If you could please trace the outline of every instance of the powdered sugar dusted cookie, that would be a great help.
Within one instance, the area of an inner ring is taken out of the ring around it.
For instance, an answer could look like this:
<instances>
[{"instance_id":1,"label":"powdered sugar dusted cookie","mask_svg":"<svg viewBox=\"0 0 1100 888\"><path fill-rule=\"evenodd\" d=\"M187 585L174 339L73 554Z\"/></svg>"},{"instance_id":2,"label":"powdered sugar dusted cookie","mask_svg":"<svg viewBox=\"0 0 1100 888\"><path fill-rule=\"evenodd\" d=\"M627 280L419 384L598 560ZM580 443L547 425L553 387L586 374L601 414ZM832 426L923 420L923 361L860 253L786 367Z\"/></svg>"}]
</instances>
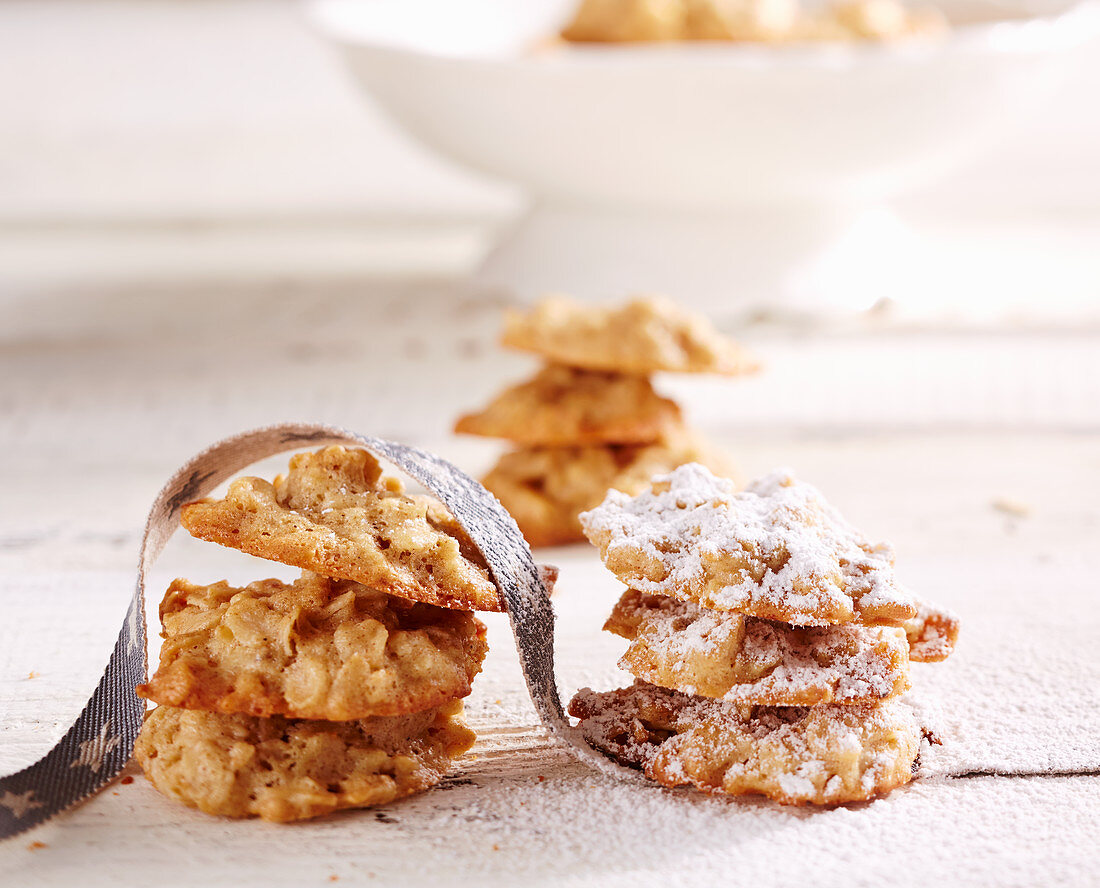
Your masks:
<instances>
[{"instance_id":1,"label":"powdered sugar dusted cookie","mask_svg":"<svg viewBox=\"0 0 1100 888\"><path fill-rule=\"evenodd\" d=\"M580 369L552 363L545 367L530 381L508 388L494 399L482 412L462 416L455 425L455 432L501 438L531 446L566 446L598 443L639 444L655 442L681 425L681 413L676 404L657 395L648 379L643 376Z\"/></svg>"},{"instance_id":2,"label":"powdered sugar dusted cookie","mask_svg":"<svg viewBox=\"0 0 1100 888\"><path fill-rule=\"evenodd\" d=\"M178 578L170 586L160 608L163 638L159 667L148 683L138 687L139 695L169 706L266 716L277 715L313 719L344 720L421 711L467 695L486 653L485 626L470 613L414 602L347 581L306 574L291 585L270 578L236 589L223 582L203 587Z\"/></svg>"},{"instance_id":3,"label":"powdered sugar dusted cookie","mask_svg":"<svg viewBox=\"0 0 1100 888\"><path fill-rule=\"evenodd\" d=\"M585 688L572 699L568 712L581 719L580 727L591 744L622 763L641 768L647 776L668 787L691 784L708 793L761 794L786 804L833 805L867 800L911 781L921 733L910 711L897 701L875 704L769 708L749 707L688 695L638 682L631 687L599 694Z\"/></svg>"},{"instance_id":4,"label":"powdered sugar dusted cookie","mask_svg":"<svg viewBox=\"0 0 1100 888\"><path fill-rule=\"evenodd\" d=\"M611 488L635 494L647 487L652 476L667 471L684 462L705 461L719 469L727 467L726 457L697 438L679 433L674 437L649 445L595 445L575 447L521 448L504 454L482 481L513 516L530 545L538 547L580 541L584 538L578 518L579 513L600 503Z\"/></svg>"},{"instance_id":5,"label":"powdered sugar dusted cookie","mask_svg":"<svg viewBox=\"0 0 1100 888\"><path fill-rule=\"evenodd\" d=\"M734 613L711 610L666 596L628 590L616 605L603 629L632 641L618 665L646 682L688 693L742 704L776 706L808 706L817 704L874 702L893 697L909 689L908 643L903 629L846 624L826 627L795 627Z\"/></svg>"},{"instance_id":6,"label":"powdered sugar dusted cookie","mask_svg":"<svg viewBox=\"0 0 1100 888\"><path fill-rule=\"evenodd\" d=\"M454 759L470 748L475 738L461 719L461 702L454 702L410 715L337 722L255 717L239 714L220 714L162 706L148 714L135 745L135 757L156 789L208 814L232 817L258 817L271 821L290 821L319 816L340 809L380 805L429 788L440 780Z\"/></svg>"},{"instance_id":7,"label":"powdered sugar dusted cookie","mask_svg":"<svg viewBox=\"0 0 1100 888\"><path fill-rule=\"evenodd\" d=\"M638 298L618 308L585 305L564 296L552 296L541 300L528 314L512 310L506 314L502 343L507 346L536 353L558 363L584 368L642 374L660 371L706 373L736 375L757 370L757 365L738 344L718 333L704 317L683 311L669 300L653 296Z\"/></svg>"},{"instance_id":8,"label":"powdered sugar dusted cookie","mask_svg":"<svg viewBox=\"0 0 1100 888\"><path fill-rule=\"evenodd\" d=\"M461 526L440 503L427 497L406 495L399 479L383 477L378 462L366 451L335 446L291 458L288 475L276 478L274 484L250 476L233 481L224 500L192 503L182 508L181 523L193 536L327 576L351 580L392 594L445 607L472 610L500 611L503 605L482 558Z\"/></svg>"},{"instance_id":9,"label":"powdered sugar dusted cookie","mask_svg":"<svg viewBox=\"0 0 1100 888\"><path fill-rule=\"evenodd\" d=\"M718 478L702 465L685 465L654 481L651 489L634 496L613 489L599 506L579 516L586 536L598 547L607 567L629 586L641 591L666 594L719 610L727 610L798 625L827 625L849 622L898 625L917 615L913 597L895 580L892 550L885 544L872 544L846 522L815 488L781 471L764 477L737 493L730 481Z\"/></svg>"},{"instance_id":10,"label":"powdered sugar dusted cookie","mask_svg":"<svg viewBox=\"0 0 1100 888\"><path fill-rule=\"evenodd\" d=\"M935 662L944 660L952 653L959 633L959 620L953 613L923 600L917 599L917 615L903 624L910 646L910 659L919 662Z\"/></svg>"}]
</instances>

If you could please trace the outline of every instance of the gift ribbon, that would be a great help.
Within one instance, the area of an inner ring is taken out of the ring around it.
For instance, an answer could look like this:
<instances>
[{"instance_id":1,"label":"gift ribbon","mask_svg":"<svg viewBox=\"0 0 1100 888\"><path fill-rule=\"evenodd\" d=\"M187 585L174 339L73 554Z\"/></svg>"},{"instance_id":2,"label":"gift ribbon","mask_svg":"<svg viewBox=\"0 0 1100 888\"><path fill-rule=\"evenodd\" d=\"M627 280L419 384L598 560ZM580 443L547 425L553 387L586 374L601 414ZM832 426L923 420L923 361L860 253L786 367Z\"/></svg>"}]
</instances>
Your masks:
<instances>
[{"instance_id":1,"label":"gift ribbon","mask_svg":"<svg viewBox=\"0 0 1100 888\"><path fill-rule=\"evenodd\" d=\"M177 471L158 494L149 513L141 545L135 590L106 670L90 700L63 738L39 761L0 780L0 839L17 835L82 801L111 782L128 763L146 708L134 689L147 678L147 642L144 600L146 576L179 524L180 510L258 460L292 449L339 444L358 446L396 465L447 505L483 555L508 613L526 683L539 717L551 735L564 741L578 758L605 772L637 778L635 773L612 763L589 747L563 713L554 673L554 616L548 593L526 542L512 517L486 489L453 465L429 452L327 425L287 423L265 427L227 438L202 451Z\"/></svg>"}]
</instances>

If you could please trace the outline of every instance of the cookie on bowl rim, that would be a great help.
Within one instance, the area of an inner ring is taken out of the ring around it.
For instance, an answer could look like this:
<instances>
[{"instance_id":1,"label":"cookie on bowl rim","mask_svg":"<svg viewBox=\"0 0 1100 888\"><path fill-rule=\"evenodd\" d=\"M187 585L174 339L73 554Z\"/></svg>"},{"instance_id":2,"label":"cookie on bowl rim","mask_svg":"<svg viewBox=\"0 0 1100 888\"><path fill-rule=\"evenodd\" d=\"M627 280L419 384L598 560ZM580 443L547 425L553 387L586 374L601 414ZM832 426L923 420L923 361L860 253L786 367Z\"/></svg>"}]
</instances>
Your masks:
<instances>
[{"instance_id":1,"label":"cookie on bowl rim","mask_svg":"<svg viewBox=\"0 0 1100 888\"><path fill-rule=\"evenodd\" d=\"M222 500L208 499L183 506L180 522L192 536L325 576L349 580L405 598L462 610L502 611L504 605L483 559L462 527L443 505L430 497L406 494L399 479L384 476L377 460L364 449L330 446L313 453L300 453L291 458L288 472L271 483L256 477L237 477Z\"/></svg>"},{"instance_id":2,"label":"cookie on bowl rim","mask_svg":"<svg viewBox=\"0 0 1100 888\"><path fill-rule=\"evenodd\" d=\"M468 695L487 651L486 626L471 613L415 602L344 580L334 580L306 573L291 585L271 578L237 589L224 582L201 586L179 578L171 583L160 608L163 639L159 667L149 681L137 687L138 695L163 705L216 712L338 721L405 714L428 709Z\"/></svg>"},{"instance_id":3,"label":"cookie on bowl rim","mask_svg":"<svg viewBox=\"0 0 1100 888\"><path fill-rule=\"evenodd\" d=\"M715 476L703 465L689 463L655 479L649 489L634 496L613 489L600 505L579 516L586 536L599 549L605 565L627 586L646 592L666 594L704 606L804 626L853 622L899 626L918 615L914 597L895 579L893 550L885 543L870 543L813 487L780 470L737 491L730 481Z\"/></svg>"},{"instance_id":4,"label":"cookie on bowl rim","mask_svg":"<svg viewBox=\"0 0 1100 888\"><path fill-rule=\"evenodd\" d=\"M646 376L578 368L552 363L542 368L532 379L505 389L481 411L462 415L453 428L458 433L502 438L528 446L573 446L589 444L648 444L659 440L682 425L681 411L674 402L657 394Z\"/></svg>"},{"instance_id":5,"label":"cookie on bowl rim","mask_svg":"<svg viewBox=\"0 0 1100 888\"><path fill-rule=\"evenodd\" d=\"M630 687L599 693L584 688L576 694L568 707L570 714L581 719L579 728L593 746L623 764L641 769L646 776L668 787L691 785L707 793L737 795L760 794L785 804L835 805L864 801L887 793L912 780L922 734L911 712L898 701L870 704L799 707L747 707L691 695L637 681Z\"/></svg>"},{"instance_id":6,"label":"cookie on bowl rim","mask_svg":"<svg viewBox=\"0 0 1100 888\"><path fill-rule=\"evenodd\" d=\"M381 805L427 789L439 782L455 759L469 749L476 738L461 719L462 703L454 700L439 707L407 715L337 722L215 713L161 706L148 713L135 745L135 757L153 786L160 792L208 814L237 818L258 817L268 821L285 822L320 816L341 809Z\"/></svg>"},{"instance_id":7,"label":"cookie on bowl rim","mask_svg":"<svg viewBox=\"0 0 1100 888\"><path fill-rule=\"evenodd\" d=\"M571 447L525 447L506 452L482 480L483 485L496 496L513 517L531 546L538 547L583 541L584 537L578 515L599 504L611 489L634 493L646 489L653 475L668 471L685 462L704 461L719 471L733 472L729 458L698 436L681 429L659 441L648 445L594 445Z\"/></svg>"},{"instance_id":8,"label":"cookie on bowl rim","mask_svg":"<svg viewBox=\"0 0 1100 888\"><path fill-rule=\"evenodd\" d=\"M527 312L508 310L500 342L506 346L535 353L551 361L576 367L636 374L650 374L655 372L704 373L739 375L757 370L759 366L740 345L719 333L705 317L685 311L666 298L654 296L638 297L619 307L585 305L566 296L548 296Z\"/></svg>"},{"instance_id":9,"label":"cookie on bowl rim","mask_svg":"<svg viewBox=\"0 0 1100 888\"><path fill-rule=\"evenodd\" d=\"M877 702L897 696L910 688L908 646L905 633L901 628L869 627L851 623L825 627L796 627L730 612L715 611L667 596L627 590L617 602L603 629L631 641L618 665L643 681L687 693L744 705L807 706L831 703L853 704Z\"/></svg>"}]
</instances>

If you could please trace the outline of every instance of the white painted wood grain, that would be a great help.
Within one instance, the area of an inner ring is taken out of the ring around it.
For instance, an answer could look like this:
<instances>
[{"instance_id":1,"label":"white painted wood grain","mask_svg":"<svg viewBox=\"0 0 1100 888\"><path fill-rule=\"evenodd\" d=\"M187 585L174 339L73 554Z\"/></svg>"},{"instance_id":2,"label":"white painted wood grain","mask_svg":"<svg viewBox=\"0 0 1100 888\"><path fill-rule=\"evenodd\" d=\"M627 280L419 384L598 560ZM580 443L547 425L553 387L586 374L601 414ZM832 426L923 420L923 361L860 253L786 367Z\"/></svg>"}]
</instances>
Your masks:
<instances>
[{"instance_id":1,"label":"white painted wood grain","mask_svg":"<svg viewBox=\"0 0 1100 888\"><path fill-rule=\"evenodd\" d=\"M488 464L496 445L451 437L449 422L534 363L492 347L500 302L438 284L314 283L277 288L181 285L156 292L69 291L10 305L0 339L0 604L0 770L27 765L63 733L96 681L122 619L144 512L160 484L184 459L217 437L275 419L323 419L430 447L475 472ZM1091 651L1098 618L1092 554L1100 527L1100 343L1095 335L1004 330L963 334L899 329L795 330L762 326L741 331L769 368L752 380L661 379L706 430L734 451L749 476L785 464L819 485L861 528L894 541L905 581L960 611L966 623L956 658L916 673L917 695L939 703L951 742L929 764L976 767L1097 763L1099 665ZM1093 835L1100 820L1099 778L924 780L877 803L829 812L800 812L768 804L621 785L591 773L546 741L525 693L505 620L489 615L491 653L468 704L480 743L442 788L413 800L291 827L210 819L156 795L140 775L27 836L0 846L4 885L221 884L309 885L339 882L405 885L672 885L747 881L760 886L813 880L818 885L1090 883L1098 861ZM623 643L598 630L619 589L586 546L546 552L563 569L557 597L559 680L565 695L585 683L606 688L626 679L614 666ZM157 569L150 588L161 588L175 575L246 580L287 571L177 534ZM1025 506L1022 517L994 508L1005 497Z\"/></svg>"}]
</instances>

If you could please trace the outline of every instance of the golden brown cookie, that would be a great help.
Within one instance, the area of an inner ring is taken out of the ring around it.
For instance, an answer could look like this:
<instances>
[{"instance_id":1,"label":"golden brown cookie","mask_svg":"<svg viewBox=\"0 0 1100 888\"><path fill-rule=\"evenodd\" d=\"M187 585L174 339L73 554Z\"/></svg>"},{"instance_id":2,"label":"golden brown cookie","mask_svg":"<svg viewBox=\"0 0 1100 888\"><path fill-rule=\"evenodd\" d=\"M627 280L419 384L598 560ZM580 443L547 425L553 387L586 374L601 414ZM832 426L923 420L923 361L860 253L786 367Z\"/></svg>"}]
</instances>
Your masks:
<instances>
[{"instance_id":1,"label":"golden brown cookie","mask_svg":"<svg viewBox=\"0 0 1100 888\"><path fill-rule=\"evenodd\" d=\"M271 821L293 821L319 816L339 809L380 805L426 789L439 781L454 759L470 748L476 736L462 722L460 701L412 714L341 722L316 721L213 713L160 706L147 715L135 746L135 757L156 789L206 813L231 817L258 817Z\"/></svg>"},{"instance_id":2,"label":"golden brown cookie","mask_svg":"<svg viewBox=\"0 0 1100 888\"><path fill-rule=\"evenodd\" d=\"M714 611L667 596L628 590L616 605L603 628L632 642L618 665L649 684L740 704L774 706L808 706L826 703L852 704L882 701L909 689L908 643L903 629L849 624L825 627L796 627L730 612Z\"/></svg>"},{"instance_id":3,"label":"golden brown cookie","mask_svg":"<svg viewBox=\"0 0 1100 888\"><path fill-rule=\"evenodd\" d=\"M378 462L365 450L331 446L314 453L298 454L291 459L288 475L276 477L274 484L250 476L233 481L224 500L206 500L184 506L180 522L193 536L329 577L351 580L402 597L461 610L501 611L503 606L484 561L462 527L442 505L428 497L406 495L399 479L383 477Z\"/></svg>"},{"instance_id":4,"label":"golden brown cookie","mask_svg":"<svg viewBox=\"0 0 1100 888\"><path fill-rule=\"evenodd\" d=\"M314 719L343 720L417 712L468 695L486 653L485 626L469 612L436 607L373 590L354 582L306 574L291 585L270 578L236 589L224 581L203 587L178 578L170 586L160 608L163 638L159 668L147 684L137 686L138 695L164 705L221 712Z\"/></svg>"},{"instance_id":5,"label":"golden brown cookie","mask_svg":"<svg viewBox=\"0 0 1100 888\"><path fill-rule=\"evenodd\" d=\"M644 42L678 40L684 36L684 12L682 0L582 0L572 19L561 32L563 39L574 42Z\"/></svg>"},{"instance_id":6,"label":"golden brown cookie","mask_svg":"<svg viewBox=\"0 0 1100 888\"><path fill-rule=\"evenodd\" d=\"M627 493L611 490L602 504L579 517L587 537L599 548L606 566L628 586L645 592L665 594L718 610L727 610L798 625L828 625L854 621L869 624L897 625L917 615L914 599L895 579L892 550L885 543L872 544L842 518L816 489L780 471L763 477L739 493L728 480L717 478L702 465L690 464L655 479L651 489L632 497Z\"/></svg>"},{"instance_id":7,"label":"golden brown cookie","mask_svg":"<svg viewBox=\"0 0 1100 888\"><path fill-rule=\"evenodd\" d=\"M959 633L959 620L953 613L922 600L917 599L917 615L903 624L910 646L910 660L917 662L935 662L944 660L952 653Z\"/></svg>"},{"instance_id":8,"label":"golden brown cookie","mask_svg":"<svg viewBox=\"0 0 1100 888\"><path fill-rule=\"evenodd\" d=\"M799 5L797 0L681 0L684 8L685 20L684 35L688 40L758 42L771 43L780 42L790 37L799 17Z\"/></svg>"},{"instance_id":9,"label":"golden brown cookie","mask_svg":"<svg viewBox=\"0 0 1100 888\"><path fill-rule=\"evenodd\" d=\"M654 297L638 298L618 308L584 305L562 295L542 299L530 312L508 311L501 342L507 346L536 353L552 361L571 366L624 373L645 374L660 371L738 375L757 369L757 365L739 345L718 333L706 318L682 310L666 298Z\"/></svg>"},{"instance_id":10,"label":"golden brown cookie","mask_svg":"<svg viewBox=\"0 0 1100 888\"><path fill-rule=\"evenodd\" d=\"M528 446L567 446L602 443L623 444L653 443L681 426L681 412L675 403L657 395L648 379L642 376L573 368L558 364L549 364L532 379L507 389L495 398L482 412L463 415L455 425L455 432L503 438Z\"/></svg>"},{"instance_id":11,"label":"golden brown cookie","mask_svg":"<svg viewBox=\"0 0 1100 888\"><path fill-rule=\"evenodd\" d=\"M571 700L569 713L581 719L580 728L589 742L606 754L624 764L641 768L648 777L668 787L690 784L708 793L761 794L786 804L834 805L862 801L884 794L911 780L920 742L920 730L910 711L897 701L875 704L798 707L744 707L635 682L634 686L600 694L584 688Z\"/></svg>"},{"instance_id":12,"label":"golden brown cookie","mask_svg":"<svg viewBox=\"0 0 1100 888\"><path fill-rule=\"evenodd\" d=\"M532 547L547 546L580 541L584 539L578 518L579 513L600 503L611 488L633 493L643 490L653 475L667 471L684 462L704 460L718 471L730 470L728 459L701 440L678 433L675 437L650 445L595 445L576 447L522 448L505 453L482 481L512 515Z\"/></svg>"},{"instance_id":13,"label":"golden brown cookie","mask_svg":"<svg viewBox=\"0 0 1100 888\"><path fill-rule=\"evenodd\" d=\"M898 0L840 0L825 7L808 10L801 18L791 35L792 39L811 42L830 41L844 42L857 41L889 42L906 38L935 37L945 34L949 29L948 21L941 11L933 7L914 8Z\"/></svg>"}]
</instances>

